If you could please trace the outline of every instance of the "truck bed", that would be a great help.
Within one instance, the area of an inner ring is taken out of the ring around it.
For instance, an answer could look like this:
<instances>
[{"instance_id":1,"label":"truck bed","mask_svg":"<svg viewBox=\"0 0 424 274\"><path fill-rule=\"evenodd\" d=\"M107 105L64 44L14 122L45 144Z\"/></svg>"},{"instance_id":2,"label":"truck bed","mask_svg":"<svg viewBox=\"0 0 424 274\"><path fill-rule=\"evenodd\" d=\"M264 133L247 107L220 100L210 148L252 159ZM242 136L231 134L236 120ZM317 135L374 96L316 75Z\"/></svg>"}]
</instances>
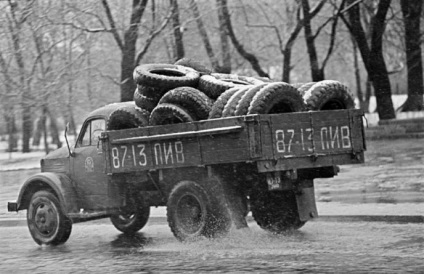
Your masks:
<instances>
[{"instance_id":1,"label":"truck bed","mask_svg":"<svg viewBox=\"0 0 424 274\"><path fill-rule=\"evenodd\" d=\"M226 118L200 121L196 122L103 132L101 137L104 154L106 158L106 173L111 174L194 166L202 166L231 163L256 162L259 172L264 172L321 167L327 166L360 163L364 161L363 153L366 148L365 145L362 110L339 110L239 116Z\"/></svg>"}]
</instances>

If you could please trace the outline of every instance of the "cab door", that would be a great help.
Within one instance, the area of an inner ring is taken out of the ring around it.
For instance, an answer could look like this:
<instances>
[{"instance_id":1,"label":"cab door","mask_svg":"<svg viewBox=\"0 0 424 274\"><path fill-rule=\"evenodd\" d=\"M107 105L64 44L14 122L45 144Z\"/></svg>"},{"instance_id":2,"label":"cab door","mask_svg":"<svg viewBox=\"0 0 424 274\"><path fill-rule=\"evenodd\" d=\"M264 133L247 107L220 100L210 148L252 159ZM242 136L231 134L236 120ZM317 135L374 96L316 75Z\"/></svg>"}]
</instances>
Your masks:
<instances>
[{"instance_id":1,"label":"cab door","mask_svg":"<svg viewBox=\"0 0 424 274\"><path fill-rule=\"evenodd\" d=\"M105 120L102 118L93 118L85 122L79 136L74 150L73 165L73 180L76 184L80 198L81 203L84 207L84 211L93 211L104 210L108 208L116 208L119 204L119 197L117 189L114 189L111 179L105 172L105 161L99 137L101 132L105 130Z\"/></svg>"}]
</instances>

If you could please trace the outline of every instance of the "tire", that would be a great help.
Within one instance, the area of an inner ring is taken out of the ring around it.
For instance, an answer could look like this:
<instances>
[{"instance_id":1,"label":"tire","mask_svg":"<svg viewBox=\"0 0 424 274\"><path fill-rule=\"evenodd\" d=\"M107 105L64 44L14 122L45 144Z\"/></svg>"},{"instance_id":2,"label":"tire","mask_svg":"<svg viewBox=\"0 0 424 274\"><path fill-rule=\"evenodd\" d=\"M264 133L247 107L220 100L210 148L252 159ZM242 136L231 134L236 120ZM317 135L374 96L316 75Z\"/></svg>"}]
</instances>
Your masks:
<instances>
[{"instance_id":1,"label":"tire","mask_svg":"<svg viewBox=\"0 0 424 274\"><path fill-rule=\"evenodd\" d=\"M207 190L195 182L189 181L182 181L175 186L171 192L167 204L167 218L169 226L175 237L181 241L194 240L200 237L215 237L227 233L231 225L229 218L223 218L219 208L216 203L214 195L208 194Z\"/></svg>"},{"instance_id":2,"label":"tire","mask_svg":"<svg viewBox=\"0 0 424 274\"><path fill-rule=\"evenodd\" d=\"M160 97L148 97L144 95L143 95L136 89L134 93L134 99L136 106L147 111L151 112L157 105L160 99Z\"/></svg>"},{"instance_id":3,"label":"tire","mask_svg":"<svg viewBox=\"0 0 424 274\"><path fill-rule=\"evenodd\" d=\"M248 114L272 114L279 113L296 112L303 111L305 108L302 97L301 97L296 89L290 85L286 83L282 82L268 84L265 88L261 89L253 98L248 110Z\"/></svg>"},{"instance_id":4,"label":"tire","mask_svg":"<svg viewBox=\"0 0 424 274\"><path fill-rule=\"evenodd\" d=\"M120 213L112 215L110 219L114 227L125 234L133 234L137 232L141 229L147 224L150 214L150 206L144 205L143 201L139 200L138 201L136 197L132 197L128 206L127 206L120 211Z\"/></svg>"},{"instance_id":5,"label":"tire","mask_svg":"<svg viewBox=\"0 0 424 274\"><path fill-rule=\"evenodd\" d=\"M248 109L253 98L256 94L260 90L269 84L263 84L257 85L251 88L243 95L238 104L235 111L235 116L238 116L245 115L248 113Z\"/></svg>"},{"instance_id":6,"label":"tire","mask_svg":"<svg viewBox=\"0 0 424 274\"><path fill-rule=\"evenodd\" d=\"M303 98L306 104L307 110L328 110L347 109L351 109L355 108L354 100L347 86L344 85L337 81L329 80L325 80L315 84L305 92Z\"/></svg>"},{"instance_id":7,"label":"tire","mask_svg":"<svg viewBox=\"0 0 424 274\"><path fill-rule=\"evenodd\" d=\"M196 87L199 81L200 74L192 68L177 65L167 64L144 64L146 65L141 65L135 68L133 75L135 82L140 85L143 85L157 88L161 90L167 90L182 86L187 86Z\"/></svg>"},{"instance_id":8,"label":"tire","mask_svg":"<svg viewBox=\"0 0 424 274\"><path fill-rule=\"evenodd\" d=\"M236 86L234 87L229 89L220 95L213 105L211 110L209 114L209 119L213 119L220 118L222 117L222 113L226 104L231 97L233 95L243 87L244 86Z\"/></svg>"},{"instance_id":9,"label":"tire","mask_svg":"<svg viewBox=\"0 0 424 274\"><path fill-rule=\"evenodd\" d=\"M300 221L297 205L295 194L293 191L277 191L271 192L267 190L267 186L265 184L261 189L255 190L250 197L252 215L259 226L263 229L270 232L279 234L287 231L299 229L307 222Z\"/></svg>"},{"instance_id":10,"label":"tire","mask_svg":"<svg viewBox=\"0 0 424 274\"><path fill-rule=\"evenodd\" d=\"M58 245L64 243L68 240L72 230L72 221L66 216L60 203L56 196L52 193L46 190L42 190L34 193L31 198L27 212L27 222L30 233L35 242L40 245Z\"/></svg>"},{"instance_id":11,"label":"tire","mask_svg":"<svg viewBox=\"0 0 424 274\"><path fill-rule=\"evenodd\" d=\"M305 85L305 83L292 83L294 84L289 84L292 86L298 89L300 87L303 85Z\"/></svg>"},{"instance_id":12,"label":"tire","mask_svg":"<svg viewBox=\"0 0 424 274\"><path fill-rule=\"evenodd\" d=\"M213 73L211 75L217 79L228 82L231 82L240 85L258 85L263 83L265 82L254 77L242 76L235 74L234 74Z\"/></svg>"},{"instance_id":13,"label":"tire","mask_svg":"<svg viewBox=\"0 0 424 274\"><path fill-rule=\"evenodd\" d=\"M232 95L226 104L222 112L222 116L220 117L227 117L234 116L238 104L243 95L250 89L251 89L251 86L245 86L247 87L242 87L236 92Z\"/></svg>"},{"instance_id":14,"label":"tire","mask_svg":"<svg viewBox=\"0 0 424 274\"><path fill-rule=\"evenodd\" d=\"M160 89L156 87L154 87L143 85L137 85L137 90L139 94L157 101L162 97L162 95L168 91L168 89Z\"/></svg>"},{"instance_id":15,"label":"tire","mask_svg":"<svg viewBox=\"0 0 424 274\"><path fill-rule=\"evenodd\" d=\"M143 109L138 108L134 105L135 106L128 106L120 108L112 112L109 116L107 122L107 127L106 125L107 130L117 130L133 128L143 127L148 125L149 117L149 112Z\"/></svg>"},{"instance_id":16,"label":"tire","mask_svg":"<svg viewBox=\"0 0 424 274\"><path fill-rule=\"evenodd\" d=\"M173 64L188 67L189 67L199 72L201 76L202 75L209 75L212 73L212 69L209 68L200 62L199 61L188 58L182 58Z\"/></svg>"},{"instance_id":17,"label":"tire","mask_svg":"<svg viewBox=\"0 0 424 274\"><path fill-rule=\"evenodd\" d=\"M191 122L196 121L189 112L181 107L173 104L163 103L165 104L160 104L154 108L150 115L149 121L150 125L161 125L181 123Z\"/></svg>"},{"instance_id":18,"label":"tire","mask_svg":"<svg viewBox=\"0 0 424 274\"><path fill-rule=\"evenodd\" d=\"M297 87L297 89L300 95L303 97L304 95L316 82L310 82L308 83L302 84L301 86Z\"/></svg>"},{"instance_id":19,"label":"tire","mask_svg":"<svg viewBox=\"0 0 424 274\"><path fill-rule=\"evenodd\" d=\"M254 85L263 83L262 81L251 77L240 76L232 74L221 74L215 73L211 75L205 75L200 78L199 83L199 89L211 98L216 99L227 90L233 87L238 86Z\"/></svg>"},{"instance_id":20,"label":"tire","mask_svg":"<svg viewBox=\"0 0 424 274\"><path fill-rule=\"evenodd\" d=\"M191 114L195 120L202 120L207 119L213 103L210 98L200 91L194 88L190 87L178 87L180 88L173 89L169 91L160 99L159 104L168 103L172 104L177 105L185 109Z\"/></svg>"}]
</instances>

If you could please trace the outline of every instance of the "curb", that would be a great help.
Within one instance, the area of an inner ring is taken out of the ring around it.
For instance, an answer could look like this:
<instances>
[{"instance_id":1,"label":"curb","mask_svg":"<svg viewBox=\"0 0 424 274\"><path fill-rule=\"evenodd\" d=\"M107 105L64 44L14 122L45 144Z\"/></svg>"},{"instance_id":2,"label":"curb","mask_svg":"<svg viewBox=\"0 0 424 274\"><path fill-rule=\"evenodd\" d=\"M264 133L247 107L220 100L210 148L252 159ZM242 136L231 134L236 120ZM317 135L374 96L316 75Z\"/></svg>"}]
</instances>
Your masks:
<instances>
[{"instance_id":1,"label":"curb","mask_svg":"<svg viewBox=\"0 0 424 274\"><path fill-rule=\"evenodd\" d=\"M406 224L411 223L413 224L424 223L424 216L418 215L324 215L310 221L315 222L380 222L400 224ZM0 219L0 227L5 227L26 226L27 224L26 219ZM163 225L167 224L167 218L163 216L151 216L149 220L147 225ZM94 221L82 222L77 224L93 225L106 224L111 224L108 217L103 219L95 220ZM249 222L254 222L254 218L248 215L247 220Z\"/></svg>"},{"instance_id":2,"label":"curb","mask_svg":"<svg viewBox=\"0 0 424 274\"><path fill-rule=\"evenodd\" d=\"M424 138L424 117L420 117L418 118L399 119L383 120L379 121L377 126L369 127L365 128L365 133L366 139L374 140L379 139L389 139L412 138Z\"/></svg>"}]
</instances>

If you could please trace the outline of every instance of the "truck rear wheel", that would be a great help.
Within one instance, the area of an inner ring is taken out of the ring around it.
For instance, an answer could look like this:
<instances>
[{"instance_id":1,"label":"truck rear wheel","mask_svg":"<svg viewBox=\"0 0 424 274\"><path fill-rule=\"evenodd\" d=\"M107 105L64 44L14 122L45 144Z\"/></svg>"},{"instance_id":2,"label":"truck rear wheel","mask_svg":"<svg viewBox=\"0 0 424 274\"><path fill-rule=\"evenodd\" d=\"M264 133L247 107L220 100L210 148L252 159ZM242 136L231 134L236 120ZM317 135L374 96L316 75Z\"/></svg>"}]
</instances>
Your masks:
<instances>
[{"instance_id":1,"label":"truck rear wheel","mask_svg":"<svg viewBox=\"0 0 424 274\"><path fill-rule=\"evenodd\" d=\"M40 245L58 245L67 241L72 231L72 222L64 213L59 201L53 193L45 190L41 190L34 193L31 198L27 212L27 222L30 233L35 242Z\"/></svg>"},{"instance_id":2,"label":"truck rear wheel","mask_svg":"<svg viewBox=\"0 0 424 274\"><path fill-rule=\"evenodd\" d=\"M299 214L296 201L296 197L294 191L276 191L272 192L265 190L258 191L255 191L250 198L252 215L257 223L262 229L275 233L282 233L286 231L295 230L300 228L306 223L300 220Z\"/></svg>"},{"instance_id":3,"label":"truck rear wheel","mask_svg":"<svg viewBox=\"0 0 424 274\"><path fill-rule=\"evenodd\" d=\"M126 234L132 234L137 232L145 226L149 218L150 214L150 207L145 205L142 201L138 200L138 202L136 198L131 198L128 206L124 208L117 214L111 215L110 219L115 228L122 232Z\"/></svg>"},{"instance_id":4,"label":"truck rear wheel","mask_svg":"<svg viewBox=\"0 0 424 274\"><path fill-rule=\"evenodd\" d=\"M213 195L209 195L205 188L194 182L190 181L182 181L175 186L170 195L167 205L167 215L168 223L172 231L176 238L182 241L195 239L203 236L208 237L214 237L227 232L231 224L229 219L223 216L219 207L214 201L215 197Z\"/></svg>"}]
</instances>

